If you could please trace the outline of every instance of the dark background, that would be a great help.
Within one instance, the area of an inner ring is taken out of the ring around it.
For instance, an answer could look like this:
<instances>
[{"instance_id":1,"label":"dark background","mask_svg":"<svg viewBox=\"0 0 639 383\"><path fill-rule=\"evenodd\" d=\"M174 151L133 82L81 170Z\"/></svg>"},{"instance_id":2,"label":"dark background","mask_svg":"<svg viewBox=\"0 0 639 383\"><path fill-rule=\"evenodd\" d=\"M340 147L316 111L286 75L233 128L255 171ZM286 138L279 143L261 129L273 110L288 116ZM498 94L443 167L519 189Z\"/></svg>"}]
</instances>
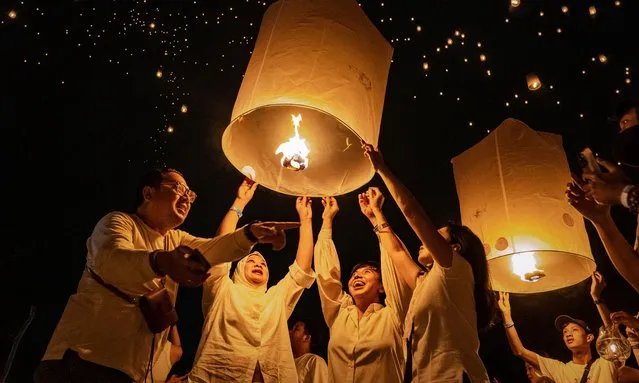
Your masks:
<instances>
[{"instance_id":1,"label":"dark background","mask_svg":"<svg viewBox=\"0 0 639 383\"><path fill-rule=\"evenodd\" d=\"M0 279L3 301L0 318L0 361L8 360L10 349L33 308L36 312L16 351L8 382L27 382L44 351L69 295L74 292L85 262L85 242L99 218L111 210L130 210L136 181L145 169L165 164L181 170L199 197L182 229L201 236L211 235L230 205L242 177L223 156L220 143L255 40L263 12L271 2L241 1L95 1L49 2L4 0L0 4L0 118L3 167L3 250L0 259ZM615 129L614 112L617 103L635 89L633 74L639 70L636 32L637 2L626 0L616 7L613 0L563 2L523 0L520 7L509 10L509 1L433 1L403 2L361 1L362 8L394 47L379 143L389 164L414 193L437 224L460 218L450 159L476 143L508 116L518 118L537 130L562 134L568 158L576 169L577 152L587 144L606 158ZM565 361L570 356L552 325L555 316L564 313L583 318L597 328L601 323L588 294L588 281L550 293L511 297L514 316L525 346ZM352 194L339 197L341 209L335 223L334 239L345 271L360 260L378 257L377 243ZM481 354L490 374L502 382L525 381L523 363L511 355L501 326L481 335ZM588 223L594 256L609 285L604 294L612 310L637 311L639 297L617 274ZM185 352L181 367L191 364L202 325L200 290L181 288L179 299L180 329ZM245 212L244 223L252 219L295 219L294 199L260 188ZM294 257L296 233L289 234L289 246L279 254L266 250L273 283L283 276ZM417 251L418 243L393 203L386 203L389 220L411 250ZM300 300L295 313L322 319L315 285ZM636 217L618 208L614 218L631 241ZM539 74L544 87L535 93L527 90L525 77L530 71ZM320 225L321 204L315 201L316 232ZM599 9L595 17L588 14L590 4ZM450 36L456 42L448 48L443 47ZM16 10L16 19L8 18L9 10ZM188 105L188 113L180 113L181 104ZM605 64L598 60L599 53L607 56ZM560 10L563 4L570 8L566 15ZM466 36L454 37L455 29ZM162 79L155 75L162 68Z\"/></svg>"}]
</instances>

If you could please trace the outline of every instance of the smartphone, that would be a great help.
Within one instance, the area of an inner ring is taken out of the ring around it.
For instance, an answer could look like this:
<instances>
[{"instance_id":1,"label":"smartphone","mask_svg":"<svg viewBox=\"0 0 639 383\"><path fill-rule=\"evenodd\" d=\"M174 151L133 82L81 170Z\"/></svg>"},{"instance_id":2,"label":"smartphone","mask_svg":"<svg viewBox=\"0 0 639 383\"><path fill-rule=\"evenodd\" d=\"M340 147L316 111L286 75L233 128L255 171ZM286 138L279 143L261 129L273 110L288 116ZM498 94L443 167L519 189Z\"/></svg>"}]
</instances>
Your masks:
<instances>
[{"instance_id":1,"label":"smartphone","mask_svg":"<svg viewBox=\"0 0 639 383\"><path fill-rule=\"evenodd\" d=\"M210 264L199 250L195 249L189 254L189 259L191 259L199 263L204 266L207 270L211 268Z\"/></svg>"},{"instance_id":2,"label":"smartphone","mask_svg":"<svg viewBox=\"0 0 639 383\"><path fill-rule=\"evenodd\" d=\"M584 171L584 172L589 173L600 174L602 173L601 168L598 163L595 155L589 147L587 147L581 151L579 161L580 165Z\"/></svg>"}]
</instances>

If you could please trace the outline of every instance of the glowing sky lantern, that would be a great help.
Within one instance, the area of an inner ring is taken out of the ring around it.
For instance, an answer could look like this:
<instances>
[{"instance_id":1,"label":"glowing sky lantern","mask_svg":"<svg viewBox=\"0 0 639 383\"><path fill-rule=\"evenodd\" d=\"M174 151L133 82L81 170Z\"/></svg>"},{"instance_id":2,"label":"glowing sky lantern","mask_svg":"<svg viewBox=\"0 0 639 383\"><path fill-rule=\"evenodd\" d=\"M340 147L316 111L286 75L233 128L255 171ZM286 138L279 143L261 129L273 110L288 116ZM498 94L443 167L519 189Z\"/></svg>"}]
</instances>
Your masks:
<instances>
[{"instance_id":1,"label":"glowing sky lantern","mask_svg":"<svg viewBox=\"0 0 639 383\"><path fill-rule=\"evenodd\" d=\"M515 8L520 6L521 2L520 0L512 0L510 1L511 7Z\"/></svg>"},{"instance_id":2,"label":"glowing sky lantern","mask_svg":"<svg viewBox=\"0 0 639 383\"><path fill-rule=\"evenodd\" d=\"M355 190L369 181L374 173L359 143L363 139L372 144L377 145L388 74L392 55L392 48L354 0L289 0L275 2L267 9L233 109L231 120L222 137L222 149L232 165L239 170L249 167L253 170L255 182L283 194L314 196L340 195Z\"/></svg>"},{"instance_id":3,"label":"glowing sky lantern","mask_svg":"<svg viewBox=\"0 0 639 383\"><path fill-rule=\"evenodd\" d=\"M566 201L564 193L566 184L570 179L570 172L560 136L548 133L536 132L520 121L513 119L507 119L481 141L452 160L455 180L460 203L462 223L470 227L480 238L484 244L491 274L493 289L518 293L534 293L552 290L576 284L589 277L596 267L592 255L583 219Z\"/></svg>"},{"instance_id":4,"label":"glowing sky lantern","mask_svg":"<svg viewBox=\"0 0 639 383\"><path fill-rule=\"evenodd\" d=\"M533 73L529 73L526 77L527 85L529 90L534 91L535 91L541 88L541 81L537 75Z\"/></svg>"}]
</instances>

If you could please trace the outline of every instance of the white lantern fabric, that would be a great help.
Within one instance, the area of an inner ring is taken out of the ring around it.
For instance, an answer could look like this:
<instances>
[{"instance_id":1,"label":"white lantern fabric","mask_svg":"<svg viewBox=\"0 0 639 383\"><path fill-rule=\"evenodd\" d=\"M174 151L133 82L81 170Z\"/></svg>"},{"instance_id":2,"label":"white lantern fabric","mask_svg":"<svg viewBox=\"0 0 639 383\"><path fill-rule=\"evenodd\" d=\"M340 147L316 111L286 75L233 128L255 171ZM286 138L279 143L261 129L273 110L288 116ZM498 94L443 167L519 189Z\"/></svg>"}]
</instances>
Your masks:
<instances>
[{"instance_id":1,"label":"white lantern fabric","mask_svg":"<svg viewBox=\"0 0 639 383\"><path fill-rule=\"evenodd\" d=\"M536 132L522 122L509 118L503 122L484 139L452 160L456 185L460 203L462 223L472 229L483 241L491 274L493 289L518 293L535 293L553 290L573 285L589 277L596 268L582 216L567 203L565 196L566 183L571 179L569 167L562 144L561 136L549 133ZM534 259L538 273L525 274L528 278L515 274L513 259L518 260Z\"/></svg>"},{"instance_id":2,"label":"white lantern fabric","mask_svg":"<svg viewBox=\"0 0 639 383\"><path fill-rule=\"evenodd\" d=\"M256 43L232 112L231 122L225 131L222 140L222 147L226 156L238 170L248 166L255 170L255 181L266 187L285 194L315 196L340 195L356 189L370 180L375 173L364 156L360 143L361 138L376 146L378 139L392 48L363 12L355 0L280 0L271 5L264 15ZM295 134L290 115L302 114L299 136L305 139L310 151L308 168L298 172L283 168L275 149Z\"/></svg>"}]
</instances>

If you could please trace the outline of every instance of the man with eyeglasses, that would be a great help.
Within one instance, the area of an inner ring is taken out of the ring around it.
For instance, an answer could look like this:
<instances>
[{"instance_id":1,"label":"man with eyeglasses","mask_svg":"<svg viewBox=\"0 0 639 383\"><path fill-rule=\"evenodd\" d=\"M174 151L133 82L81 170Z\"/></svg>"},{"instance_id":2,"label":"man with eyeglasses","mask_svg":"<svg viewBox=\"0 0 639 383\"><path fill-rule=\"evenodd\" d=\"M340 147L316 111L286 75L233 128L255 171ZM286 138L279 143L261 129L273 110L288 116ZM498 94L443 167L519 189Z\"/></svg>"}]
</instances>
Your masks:
<instances>
[{"instance_id":1,"label":"man with eyeglasses","mask_svg":"<svg viewBox=\"0 0 639 383\"><path fill-rule=\"evenodd\" d=\"M255 243L269 243L276 250L283 248L286 240L284 230L300 226L298 222L281 223L275 222L253 223L231 233L210 239L196 237L176 228L184 222L196 197L181 173L173 169L151 171L144 176L137 191L137 209L135 214L116 212L109 213L99 221L87 243L87 263L76 293L71 296L35 375L36 383L65 382L142 382L159 354L167 340L169 328L153 333L142 312L139 298L165 289L170 309L175 303L178 285L199 286L206 280L209 266L239 259L247 255Z\"/></svg>"}]
</instances>

